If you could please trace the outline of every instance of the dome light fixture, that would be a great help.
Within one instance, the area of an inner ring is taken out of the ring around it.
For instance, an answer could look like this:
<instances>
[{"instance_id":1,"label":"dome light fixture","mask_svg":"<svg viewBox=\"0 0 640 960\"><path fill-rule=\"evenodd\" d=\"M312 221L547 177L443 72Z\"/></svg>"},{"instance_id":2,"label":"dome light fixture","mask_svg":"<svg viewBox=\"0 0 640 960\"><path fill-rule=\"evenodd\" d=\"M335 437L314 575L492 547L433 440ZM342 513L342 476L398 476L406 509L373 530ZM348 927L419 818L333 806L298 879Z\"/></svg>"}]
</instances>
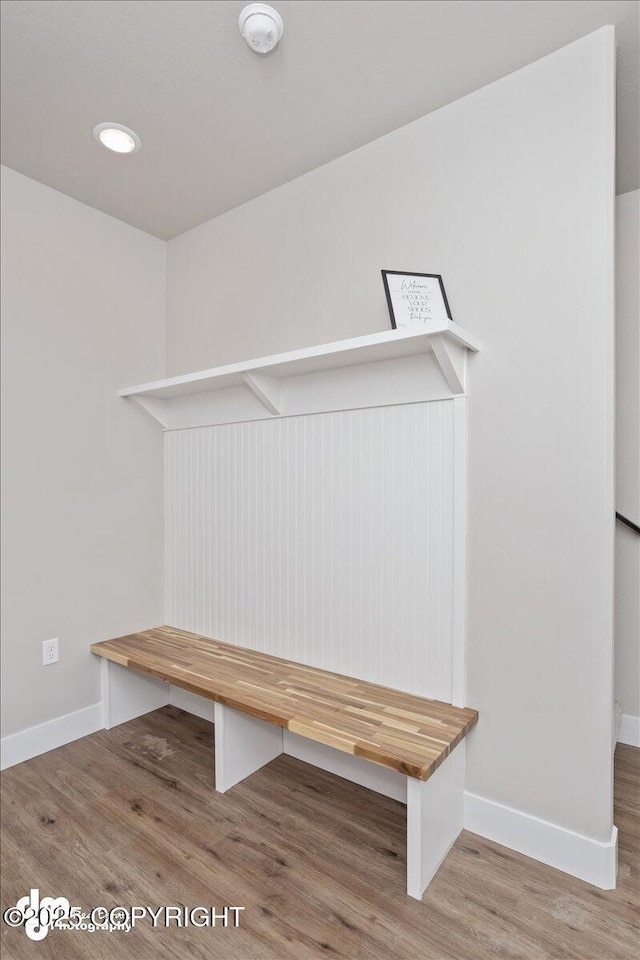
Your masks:
<instances>
[{"instance_id":1,"label":"dome light fixture","mask_svg":"<svg viewBox=\"0 0 640 960\"><path fill-rule=\"evenodd\" d=\"M104 147L113 152L120 154L131 154L136 152L140 149L141 143L140 139L134 131L119 123L107 122L97 124L94 129L93 134L96 140Z\"/></svg>"},{"instance_id":2,"label":"dome light fixture","mask_svg":"<svg viewBox=\"0 0 640 960\"><path fill-rule=\"evenodd\" d=\"M241 33L251 50L260 55L266 55L275 49L283 35L284 29L282 17L275 9L264 3L251 3L242 9L239 18L239 27Z\"/></svg>"}]
</instances>

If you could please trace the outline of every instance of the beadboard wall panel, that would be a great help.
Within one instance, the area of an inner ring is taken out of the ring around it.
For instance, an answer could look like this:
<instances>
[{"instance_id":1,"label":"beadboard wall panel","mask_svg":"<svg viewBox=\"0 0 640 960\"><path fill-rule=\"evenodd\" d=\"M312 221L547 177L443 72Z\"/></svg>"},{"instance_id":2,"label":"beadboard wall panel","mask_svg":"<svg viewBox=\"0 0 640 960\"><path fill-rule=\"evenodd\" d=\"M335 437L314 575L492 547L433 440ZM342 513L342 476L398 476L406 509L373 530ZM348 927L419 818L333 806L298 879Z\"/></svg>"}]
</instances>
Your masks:
<instances>
[{"instance_id":1,"label":"beadboard wall panel","mask_svg":"<svg viewBox=\"0 0 640 960\"><path fill-rule=\"evenodd\" d=\"M174 626L308 664L450 702L452 688L454 447L453 402L444 401L170 431L165 434L165 521L166 621Z\"/></svg>"}]
</instances>

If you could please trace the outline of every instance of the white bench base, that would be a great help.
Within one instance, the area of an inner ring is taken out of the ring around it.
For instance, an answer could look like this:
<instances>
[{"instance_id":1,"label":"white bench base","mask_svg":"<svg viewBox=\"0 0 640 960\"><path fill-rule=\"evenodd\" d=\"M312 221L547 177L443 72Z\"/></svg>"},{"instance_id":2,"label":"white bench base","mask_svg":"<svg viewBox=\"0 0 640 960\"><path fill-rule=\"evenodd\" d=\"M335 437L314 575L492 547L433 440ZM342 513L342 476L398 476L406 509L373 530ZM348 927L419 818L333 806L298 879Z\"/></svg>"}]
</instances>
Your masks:
<instances>
[{"instance_id":1,"label":"white bench base","mask_svg":"<svg viewBox=\"0 0 640 960\"><path fill-rule=\"evenodd\" d=\"M407 808L407 894L419 900L462 829L465 768L465 742L460 743L427 781L421 781L296 735L276 726L215 702L213 706L215 749L215 789L223 794L284 752L404 803ZM169 704L171 700L170 684L102 659L104 727L108 729ZM200 716L211 717L211 701L190 692L179 690L179 707Z\"/></svg>"},{"instance_id":2,"label":"white bench base","mask_svg":"<svg viewBox=\"0 0 640 960\"><path fill-rule=\"evenodd\" d=\"M282 728L239 712L216 702L214 706L215 770L215 789L221 793L225 792L283 753Z\"/></svg>"},{"instance_id":3,"label":"white bench base","mask_svg":"<svg viewBox=\"0 0 640 960\"><path fill-rule=\"evenodd\" d=\"M407 892L409 896L420 899L463 828L463 814L465 767L465 744L463 740L443 762L426 782L407 777Z\"/></svg>"}]
</instances>

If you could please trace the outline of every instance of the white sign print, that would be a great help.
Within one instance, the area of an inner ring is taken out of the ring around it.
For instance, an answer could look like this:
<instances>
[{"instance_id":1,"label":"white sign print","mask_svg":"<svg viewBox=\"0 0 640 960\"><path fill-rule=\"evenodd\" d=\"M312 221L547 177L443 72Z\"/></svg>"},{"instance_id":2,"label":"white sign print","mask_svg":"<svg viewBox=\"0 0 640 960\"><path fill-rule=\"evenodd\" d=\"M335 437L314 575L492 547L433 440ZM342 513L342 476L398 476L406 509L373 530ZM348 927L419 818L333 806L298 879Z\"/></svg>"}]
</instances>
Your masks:
<instances>
[{"instance_id":1,"label":"white sign print","mask_svg":"<svg viewBox=\"0 0 640 960\"><path fill-rule=\"evenodd\" d=\"M450 312L441 276L433 274L419 274L396 271L383 271L382 273L392 326L400 329L417 326L427 326L434 322L451 319Z\"/></svg>"}]
</instances>

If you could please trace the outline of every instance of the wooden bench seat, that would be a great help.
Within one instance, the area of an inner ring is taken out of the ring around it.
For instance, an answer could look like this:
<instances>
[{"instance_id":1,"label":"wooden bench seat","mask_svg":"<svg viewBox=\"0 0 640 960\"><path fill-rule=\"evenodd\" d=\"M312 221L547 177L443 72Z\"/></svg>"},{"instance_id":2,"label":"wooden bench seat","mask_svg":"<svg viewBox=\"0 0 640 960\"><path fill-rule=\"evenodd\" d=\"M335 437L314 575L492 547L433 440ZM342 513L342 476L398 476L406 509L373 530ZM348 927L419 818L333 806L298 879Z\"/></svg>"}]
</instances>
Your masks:
<instances>
[{"instance_id":1,"label":"wooden bench seat","mask_svg":"<svg viewBox=\"0 0 640 960\"><path fill-rule=\"evenodd\" d=\"M321 745L313 748L331 755L304 759L384 793L378 779L383 776L401 784L407 807L407 893L419 899L462 827L465 765L463 740L477 721L478 712L300 664L165 626L93 644L90 651L103 659L103 698L106 729L168 703L170 684L214 703L215 789L223 793L284 752L293 752L284 739L298 737ZM362 767L373 772L367 761L379 766L375 784L363 778ZM350 754L336 765L334 757Z\"/></svg>"},{"instance_id":2,"label":"wooden bench seat","mask_svg":"<svg viewBox=\"0 0 640 960\"><path fill-rule=\"evenodd\" d=\"M460 708L285 660L165 626L92 645L92 652L121 665L139 670L180 687L339 750L391 768L417 779L426 780L477 721L478 711Z\"/></svg>"}]
</instances>

